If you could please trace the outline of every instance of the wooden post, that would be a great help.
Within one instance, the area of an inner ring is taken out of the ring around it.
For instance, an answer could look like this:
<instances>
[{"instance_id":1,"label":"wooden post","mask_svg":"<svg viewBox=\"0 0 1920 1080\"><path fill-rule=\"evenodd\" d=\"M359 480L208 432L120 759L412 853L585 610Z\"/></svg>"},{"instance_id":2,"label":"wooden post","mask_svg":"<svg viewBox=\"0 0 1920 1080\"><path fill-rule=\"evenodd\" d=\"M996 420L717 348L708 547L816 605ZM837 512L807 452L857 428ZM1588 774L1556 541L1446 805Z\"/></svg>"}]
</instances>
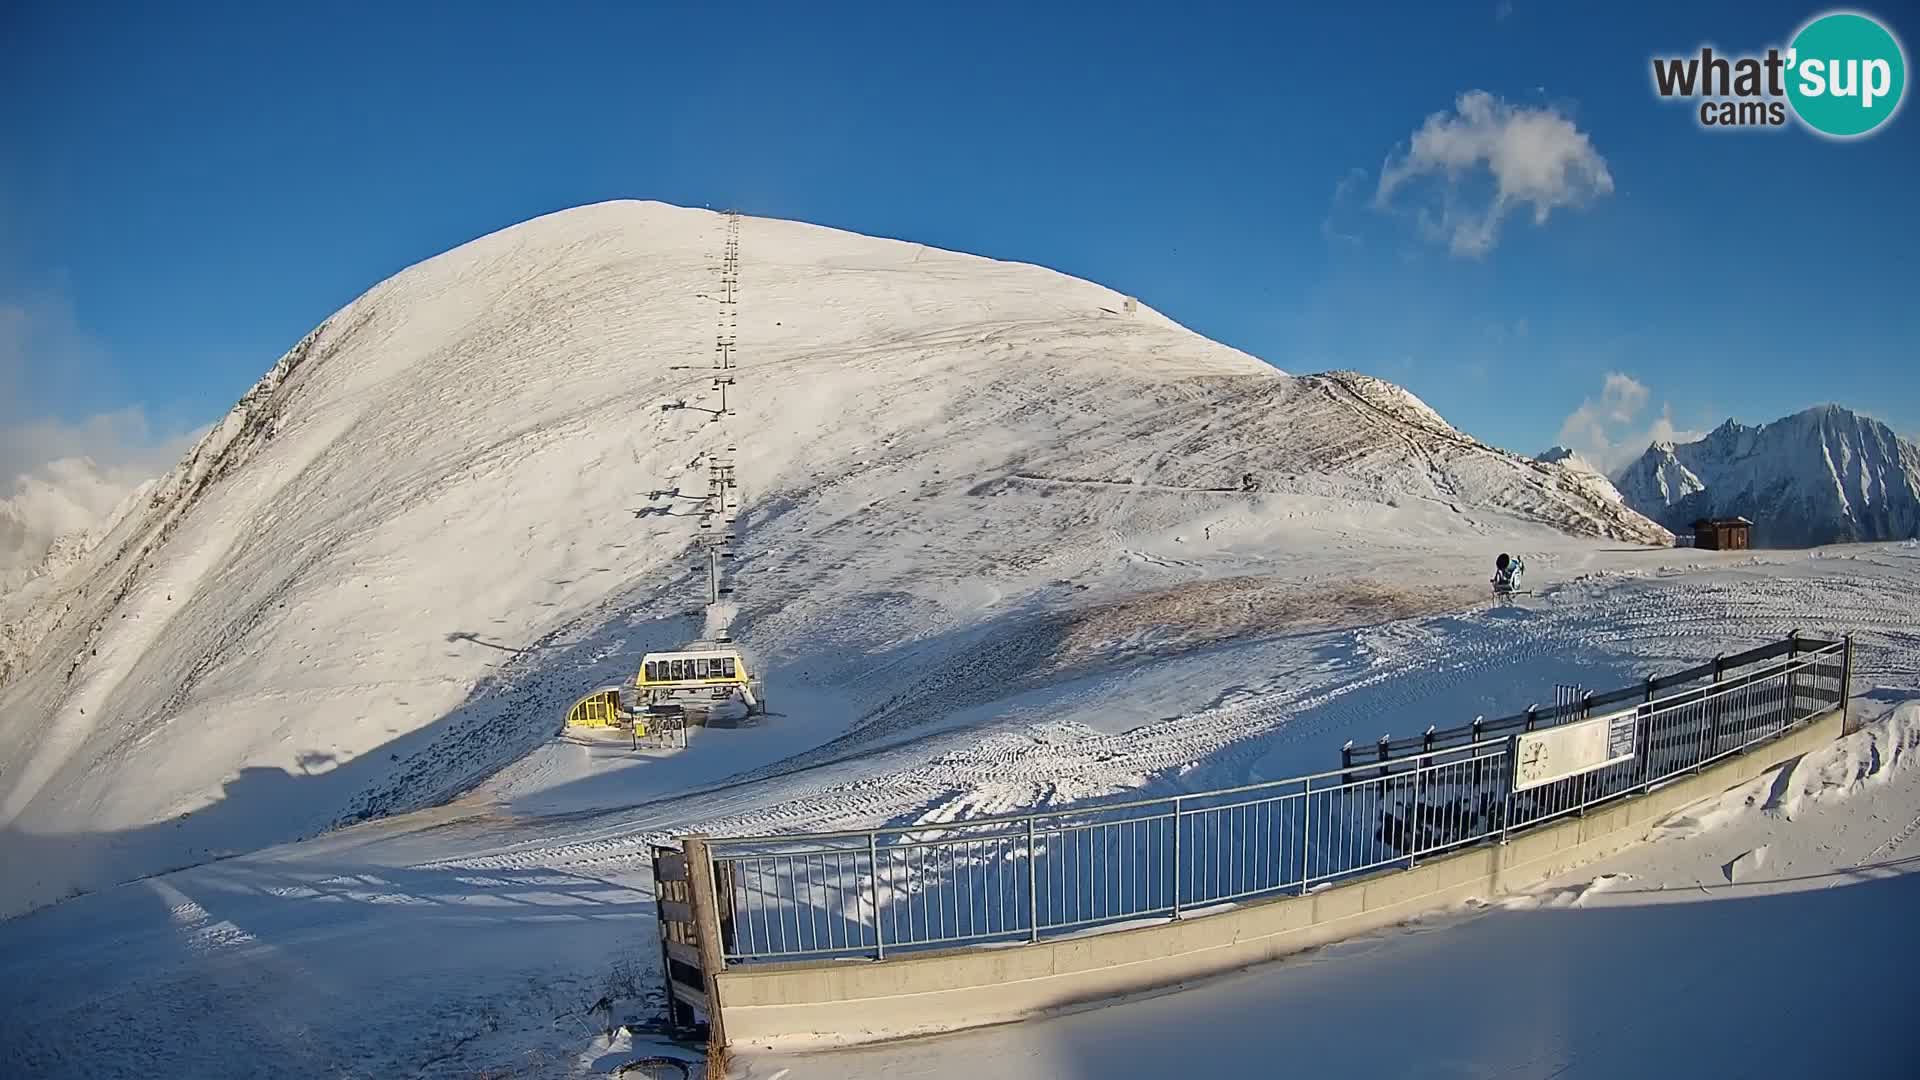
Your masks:
<instances>
[{"instance_id":1,"label":"wooden post","mask_svg":"<svg viewBox=\"0 0 1920 1080\"><path fill-rule=\"evenodd\" d=\"M687 859L692 904L708 1009L708 1076L725 1077L727 1065L727 1043L717 977L724 967L713 865L704 833L682 838Z\"/></svg>"},{"instance_id":2,"label":"wooden post","mask_svg":"<svg viewBox=\"0 0 1920 1080\"><path fill-rule=\"evenodd\" d=\"M660 938L660 963L666 990L666 1020L669 1031L677 1037L685 1027L681 1020L683 1005L673 994L673 977L670 923L664 912L659 910L663 896L672 882L663 880L661 869L663 849L657 846L649 846L654 875L657 917L656 921Z\"/></svg>"}]
</instances>

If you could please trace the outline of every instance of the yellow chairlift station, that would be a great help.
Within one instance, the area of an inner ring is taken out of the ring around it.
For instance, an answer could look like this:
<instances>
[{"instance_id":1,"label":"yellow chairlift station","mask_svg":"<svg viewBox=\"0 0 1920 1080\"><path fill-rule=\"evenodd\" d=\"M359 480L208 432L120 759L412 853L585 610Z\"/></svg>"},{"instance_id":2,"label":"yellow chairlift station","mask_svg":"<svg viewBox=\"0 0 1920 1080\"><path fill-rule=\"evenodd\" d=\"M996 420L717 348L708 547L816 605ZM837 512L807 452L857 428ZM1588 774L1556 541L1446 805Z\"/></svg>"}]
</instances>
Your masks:
<instances>
[{"instance_id":1,"label":"yellow chairlift station","mask_svg":"<svg viewBox=\"0 0 1920 1080\"><path fill-rule=\"evenodd\" d=\"M731 643L696 642L680 650L645 654L634 684L649 705L676 703L695 708L713 702L738 698L749 715L764 715L767 710L763 682L753 671L741 650Z\"/></svg>"},{"instance_id":2,"label":"yellow chairlift station","mask_svg":"<svg viewBox=\"0 0 1920 1080\"><path fill-rule=\"evenodd\" d=\"M568 711L565 721L567 727L623 729L633 725L638 734L646 734L644 722L635 717L622 698L623 688L617 686L601 687L579 699Z\"/></svg>"}]
</instances>

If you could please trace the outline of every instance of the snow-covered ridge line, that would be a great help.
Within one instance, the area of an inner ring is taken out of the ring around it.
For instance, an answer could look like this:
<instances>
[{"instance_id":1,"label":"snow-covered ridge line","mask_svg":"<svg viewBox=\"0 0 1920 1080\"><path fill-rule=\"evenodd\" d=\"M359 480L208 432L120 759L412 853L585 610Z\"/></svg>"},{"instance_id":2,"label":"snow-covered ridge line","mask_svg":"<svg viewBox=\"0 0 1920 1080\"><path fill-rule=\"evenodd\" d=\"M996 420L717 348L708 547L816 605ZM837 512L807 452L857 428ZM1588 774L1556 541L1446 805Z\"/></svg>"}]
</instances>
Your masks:
<instances>
[{"instance_id":1,"label":"snow-covered ridge line","mask_svg":"<svg viewBox=\"0 0 1920 1080\"><path fill-rule=\"evenodd\" d=\"M1804 547L1830 543L1908 539L1920 534L1920 449L1880 422L1835 405L1823 405L1754 428L1729 420L1700 440L1689 443L1657 442L1614 478L1629 505L1676 531L1685 530L1695 518L1744 516L1755 522L1752 541L1760 546Z\"/></svg>"},{"instance_id":2,"label":"snow-covered ridge line","mask_svg":"<svg viewBox=\"0 0 1920 1080\"><path fill-rule=\"evenodd\" d=\"M146 557L165 543L205 490L242 466L258 444L271 438L286 401L281 389L331 322L330 318L308 333L239 399L223 420L199 439L170 471L138 488L100 525L100 535L70 570L77 576L118 578L106 586L107 601L94 606L109 610L127 597L137 582ZM0 628L0 688L23 670L41 645L98 583L93 583L29 608ZM74 651L74 667L81 652L94 649L106 616L100 613Z\"/></svg>"}]
</instances>

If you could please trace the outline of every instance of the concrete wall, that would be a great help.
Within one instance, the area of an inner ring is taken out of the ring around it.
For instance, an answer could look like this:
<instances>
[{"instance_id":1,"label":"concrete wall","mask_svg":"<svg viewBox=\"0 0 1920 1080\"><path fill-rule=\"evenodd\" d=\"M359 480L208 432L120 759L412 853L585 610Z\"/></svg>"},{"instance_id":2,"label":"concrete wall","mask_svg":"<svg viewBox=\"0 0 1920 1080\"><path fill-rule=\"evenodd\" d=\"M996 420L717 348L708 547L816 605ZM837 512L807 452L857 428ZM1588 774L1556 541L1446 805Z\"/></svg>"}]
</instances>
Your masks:
<instances>
[{"instance_id":1,"label":"concrete wall","mask_svg":"<svg viewBox=\"0 0 1920 1080\"><path fill-rule=\"evenodd\" d=\"M772 1047L846 1044L972 1027L1024 1018L1052 1009L1221 973L1409 919L1421 913L1527 887L1640 842L1655 823L1691 802L1719 793L1840 735L1844 716L1836 709L1786 737L1644 795L1517 834L1505 845L1486 844L1431 859L1412 870L1393 870L1300 897L1255 902L1224 912L1147 927L995 948L977 947L877 961L851 960L736 967L716 979L727 1039L733 1044Z\"/></svg>"}]
</instances>

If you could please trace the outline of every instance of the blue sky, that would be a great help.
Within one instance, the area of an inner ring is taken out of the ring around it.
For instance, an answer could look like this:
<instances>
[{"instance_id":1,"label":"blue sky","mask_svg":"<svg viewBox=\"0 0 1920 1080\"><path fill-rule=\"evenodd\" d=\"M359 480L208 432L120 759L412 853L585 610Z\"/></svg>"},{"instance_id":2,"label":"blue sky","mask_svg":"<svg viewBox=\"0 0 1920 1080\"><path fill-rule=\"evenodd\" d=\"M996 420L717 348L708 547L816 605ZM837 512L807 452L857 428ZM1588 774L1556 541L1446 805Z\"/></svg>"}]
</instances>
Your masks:
<instances>
[{"instance_id":1,"label":"blue sky","mask_svg":"<svg viewBox=\"0 0 1920 1080\"><path fill-rule=\"evenodd\" d=\"M383 276L473 237L553 209L619 196L728 206L1049 266L1130 292L1192 327L1295 372L1352 367L1403 382L1471 434L1528 453L1571 433L1622 453L1658 427L1703 431L1729 415L1757 423L1829 399L1867 410L1906 434L1920 431L1917 174L1920 122L1910 107L1873 138L1838 144L1801 131L1711 132L1651 90L1651 55L1784 44L1817 4L1350 3L1305 13L1270 5L569 4L355 5L98 5L14 0L0 19L0 414L15 458L77 446L130 455L218 417L302 333ZM1431 115L1450 145L1536 150L1573 171L1488 215L1501 180L1483 158L1449 181L1410 142ZM1920 41L1920 17L1887 5L1895 31Z\"/></svg>"}]
</instances>

